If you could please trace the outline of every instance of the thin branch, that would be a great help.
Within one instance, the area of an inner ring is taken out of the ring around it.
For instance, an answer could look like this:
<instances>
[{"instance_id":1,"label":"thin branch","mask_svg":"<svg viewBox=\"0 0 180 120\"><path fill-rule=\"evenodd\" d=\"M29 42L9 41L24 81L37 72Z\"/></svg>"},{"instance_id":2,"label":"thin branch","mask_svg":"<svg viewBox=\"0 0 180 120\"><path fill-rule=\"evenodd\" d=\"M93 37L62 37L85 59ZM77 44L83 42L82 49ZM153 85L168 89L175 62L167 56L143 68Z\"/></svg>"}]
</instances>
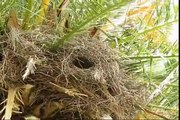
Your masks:
<instances>
[{"instance_id":1,"label":"thin branch","mask_svg":"<svg viewBox=\"0 0 180 120\"><path fill-rule=\"evenodd\" d=\"M161 25L158 25L149 29L145 30L141 32L136 33L134 36L129 36L121 40L125 41L129 40L133 40L137 39L140 35L147 34L145 33L151 32L155 30L157 30L169 25L174 24L172 23L178 22L178 19L175 19L175 20L168 22L165 23Z\"/></svg>"},{"instance_id":2,"label":"thin branch","mask_svg":"<svg viewBox=\"0 0 180 120\"><path fill-rule=\"evenodd\" d=\"M162 56L158 56L154 55L155 56L142 56L132 57L128 57L126 58L133 59L147 59L154 58L152 59L157 58L162 58L162 57ZM163 55L164 58L178 58L180 56L178 55L165 55L164 57Z\"/></svg>"},{"instance_id":3,"label":"thin branch","mask_svg":"<svg viewBox=\"0 0 180 120\"><path fill-rule=\"evenodd\" d=\"M166 107L158 105L152 104L148 104L149 107L152 107L159 108L167 110L178 111L178 109L176 108Z\"/></svg>"},{"instance_id":4,"label":"thin branch","mask_svg":"<svg viewBox=\"0 0 180 120\"><path fill-rule=\"evenodd\" d=\"M162 115L160 115L156 113L146 109L142 109L146 112L149 113L162 118L165 120L170 120L170 119Z\"/></svg>"},{"instance_id":5,"label":"thin branch","mask_svg":"<svg viewBox=\"0 0 180 120\"><path fill-rule=\"evenodd\" d=\"M167 86L168 85L175 81L176 79L174 81L173 77L174 79L174 74L178 68L178 65L166 78L165 80L160 83L160 84L154 91L150 96L147 102L147 105L149 103L156 97L163 92L163 91Z\"/></svg>"},{"instance_id":6,"label":"thin branch","mask_svg":"<svg viewBox=\"0 0 180 120\"><path fill-rule=\"evenodd\" d=\"M146 109L139 105L135 106L137 107L143 111L148 113L159 117L164 119L165 120L170 120L170 119L166 117L155 112L149 111L151 110Z\"/></svg>"},{"instance_id":7,"label":"thin branch","mask_svg":"<svg viewBox=\"0 0 180 120\"><path fill-rule=\"evenodd\" d=\"M154 27L143 31L138 33L138 35L141 35L146 33L149 32L162 28L168 25L170 25L176 22L178 22L178 19L176 19L174 20L169 22L163 23L165 24L159 25Z\"/></svg>"}]
</instances>

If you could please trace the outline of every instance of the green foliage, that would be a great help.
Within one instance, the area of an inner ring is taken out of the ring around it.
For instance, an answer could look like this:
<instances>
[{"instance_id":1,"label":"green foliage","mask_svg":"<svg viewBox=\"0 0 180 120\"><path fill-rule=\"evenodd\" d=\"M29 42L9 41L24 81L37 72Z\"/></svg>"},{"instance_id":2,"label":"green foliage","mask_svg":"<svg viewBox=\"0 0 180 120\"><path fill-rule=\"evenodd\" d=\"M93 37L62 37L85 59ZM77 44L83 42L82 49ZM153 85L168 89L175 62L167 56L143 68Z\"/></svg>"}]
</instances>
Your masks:
<instances>
[{"instance_id":1,"label":"green foliage","mask_svg":"<svg viewBox=\"0 0 180 120\"><path fill-rule=\"evenodd\" d=\"M25 14L24 12L24 17L22 27L22 29L27 29L30 17L31 17L31 13L33 6L33 0L28 0L27 4L27 8Z\"/></svg>"},{"instance_id":2,"label":"green foliage","mask_svg":"<svg viewBox=\"0 0 180 120\"><path fill-rule=\"evenodd\" d=\"M149 92L153 93L157 88L164 80L168 78L169 74L173 71L176 70L179 65L178 56L179 58L178 51L178 45L177 40L173 43L169 43L169 37L172 25L178 22L178 16L177 6L175 7L172 0L167 0L162 6L156 6L152 13L148 21L144 21L145 17L137 16L139 17L139 21L132 20L133 22L127 20L120 26L115 26L113 31L107 32L105 34L107 37L107 39L112 47L116 47L120 52L121 56L125 59L122 61L124 64L124 68L130 72L134 74L134 76L142 82L147 84ZM162 109L169 112L170 119L174 119L178 117L178 72L173 73L173 78L169 84L165 86L161 93L150 102L148 106L151 108L155 108ZM153 25L149 26L148 25L150 21L155 21ZM117 34L117 32L121 32L121 34ZM133 23L135 21L136 25ZM174 110L173 112L170 110ZM159 2L161 1L156 1Z\"/></svg>"},{"instance_id":3,"label":"green foliage","mask_svg":"<svg viewBox=\"0 0 180 120\"><path fill-rule=\"evenodd\" d=\"M96 26L105 18L111 14L112 14L113 11L121 8L121 7L126 5L126 4L130 2L127 0L113 0L109 1L101 0L93 1L95 0L87 0L83 1L79 0L71 0L68 8L67 11L70 17L68 18L69 20L70 25L69 32L64 35L61 39L56 40L52 46L53 49L57 49L64 41L66 41L80 33L82 34L83 31L87 31L88 28L92 27L92 25Z\"/></svg>"},{"instance_id":4,"label":"green foliage","mask_svg":"<svg viewBox=\"0 0 180 120\"><path fill-rule=\"evenodd\" d=\"M171 43L168 41L172 25L178 22L177 13L179 12L174 9L172 1L167 0L165 4L160 7L156 8L153 14L157 15L156 19L154 19L155 23L153 26L148 27L146 22L144 23L143 19L137 24L133 27L127 27L128 21L126 24L125 22L124 31L118 36L113 33L105 33L109 35L107 37L111 36L111 45L115 46L117 43L115 40L116 38L118 40L118 47L121 54L124 58L124 64L125 64L124 68L132 73L140 80L148 85L148 89L151 94L157 88L169 75L172 71L176 70L179 65L178 56L179 58L178 51L178 46L177 39L175 43ZM151 101L148 106L151 108L155 108L164 110L169 112L170 119L174 119L178 117L178 72L175 72L172 79L170 83L164 87L160 94ZM165 39L157 41L157 37L153 37L153 36L157 34ZM149 34L152 35L151 38L146 36ZM149 21L154 20L151 17Z\"/></svg>"}]
</instances>

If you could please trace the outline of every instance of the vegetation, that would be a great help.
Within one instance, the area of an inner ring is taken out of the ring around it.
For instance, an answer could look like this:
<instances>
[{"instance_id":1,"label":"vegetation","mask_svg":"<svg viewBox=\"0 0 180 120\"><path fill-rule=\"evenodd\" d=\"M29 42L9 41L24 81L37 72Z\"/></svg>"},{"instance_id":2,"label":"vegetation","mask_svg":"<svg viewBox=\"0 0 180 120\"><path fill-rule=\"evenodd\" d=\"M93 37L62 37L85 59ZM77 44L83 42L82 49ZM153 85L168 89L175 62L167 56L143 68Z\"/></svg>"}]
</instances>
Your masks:
<instances>
[{"instance_id":1,"label":"vegetation","mask_svg":"<svg viewBox=\"0 0 180 120\"><path fill-rule=\"evenodd\" d=\"M172 31L172 26L177 24L179 18L178 7L173 0L159 1L161 0L139 0L135 1L127 0L110 0L112 1L103 0L42 0L38 2L34 0L3 0L0 4L0 29L1 35L4 35L12 26L21 30L29 32L40 28L47 34L51 33L57 36L53 39L44 43L52 52L56 52L60 48L67 42L71 42L72 39L79 35L88 34L93 38L97 38L107 42L111 47L119 52L119 55L122 59L121 63L124 70L125 70L140 82L146 84L149 95L146 106L145 108L140 106L141 110L137 114L135 119L178 119L178 110L179 112L178 103L178 69L179 65L178 56L178 42L177 38L170 38ZM2 51L0 47L0 58L2 55ZM173 43L169 41L173 39Z\"/></svg>"}]
</instances>

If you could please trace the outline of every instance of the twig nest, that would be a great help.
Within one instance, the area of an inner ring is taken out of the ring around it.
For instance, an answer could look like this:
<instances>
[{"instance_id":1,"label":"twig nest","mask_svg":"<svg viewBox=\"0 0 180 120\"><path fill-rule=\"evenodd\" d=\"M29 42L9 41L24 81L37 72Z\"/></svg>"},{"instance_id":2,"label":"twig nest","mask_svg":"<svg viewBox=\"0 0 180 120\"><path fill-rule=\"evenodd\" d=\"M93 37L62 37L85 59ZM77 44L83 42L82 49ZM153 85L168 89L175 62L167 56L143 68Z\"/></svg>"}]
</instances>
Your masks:
<instances>
[{"instance_id":1,"label":"twig nest","mask_svg":"<svg viewBox=\"0 0 180 120\"><path fill-rule=\"evenodd\" d=\"M106 115L114 119L133 119L135 114L138 110L136 106L143 104L144 100L143 98L144 94L141 84L129 77L121 67L119 55L115 51L108 47L107 43L86 37L78 37L68 42L55 53L50 52L48 48L45 47L38 41L45 42L49 40L49 35L43 35L39 36L39 34L30 33L21 35L22 38L18 44L21 44L14 50L11 44L2 48L4 57L1 65L4 68L0 71L1 81L1 87L6 90L10 87L19 87L21 95L28 96L21 99L23 103L15 102L21 107L20 111L23 112L19 116L33 115L42 119L54 118L69 119L99 119ZM28 73L28 69L33 70L34 74ZM32 85L30 89L21 86ZM31 61L32 65L28 62L32 57Z\"/></svg>"}]
</instances>

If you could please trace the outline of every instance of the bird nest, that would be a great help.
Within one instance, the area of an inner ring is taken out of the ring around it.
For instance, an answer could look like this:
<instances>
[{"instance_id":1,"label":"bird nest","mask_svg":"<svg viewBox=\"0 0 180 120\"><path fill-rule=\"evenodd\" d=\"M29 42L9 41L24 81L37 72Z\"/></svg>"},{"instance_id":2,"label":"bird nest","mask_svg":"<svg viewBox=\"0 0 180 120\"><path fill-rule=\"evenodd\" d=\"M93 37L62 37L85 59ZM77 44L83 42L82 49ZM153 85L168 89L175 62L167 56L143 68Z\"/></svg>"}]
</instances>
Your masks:
<instances>
[{"instance_id":1,"label":"bird nest","mask_svg":"<svg viewBox=\"0 0 180 120\"><path fill-rule=\"evenodd\" d=\"M101 119L104 115L114 119L133 119L138 109L138 105L142 105L144 102L144 94L142 85L132 78L122 69L120 59L118 53L111 48L106 43L99 40L81 36L74 38L69 42L67 42L55 52L51 52L46 44L52 42L58 38L56 35L44 34L36 31L28 33L20 32L13 30L7 36L1 36L0 41L1 46L0 50L0 68L1 66L0 73L0 98L1 106L0 104L1 113L0 117L16 119L25 118L32 115L38 118L43 119Z\"/></svg>"}]
</instances>

